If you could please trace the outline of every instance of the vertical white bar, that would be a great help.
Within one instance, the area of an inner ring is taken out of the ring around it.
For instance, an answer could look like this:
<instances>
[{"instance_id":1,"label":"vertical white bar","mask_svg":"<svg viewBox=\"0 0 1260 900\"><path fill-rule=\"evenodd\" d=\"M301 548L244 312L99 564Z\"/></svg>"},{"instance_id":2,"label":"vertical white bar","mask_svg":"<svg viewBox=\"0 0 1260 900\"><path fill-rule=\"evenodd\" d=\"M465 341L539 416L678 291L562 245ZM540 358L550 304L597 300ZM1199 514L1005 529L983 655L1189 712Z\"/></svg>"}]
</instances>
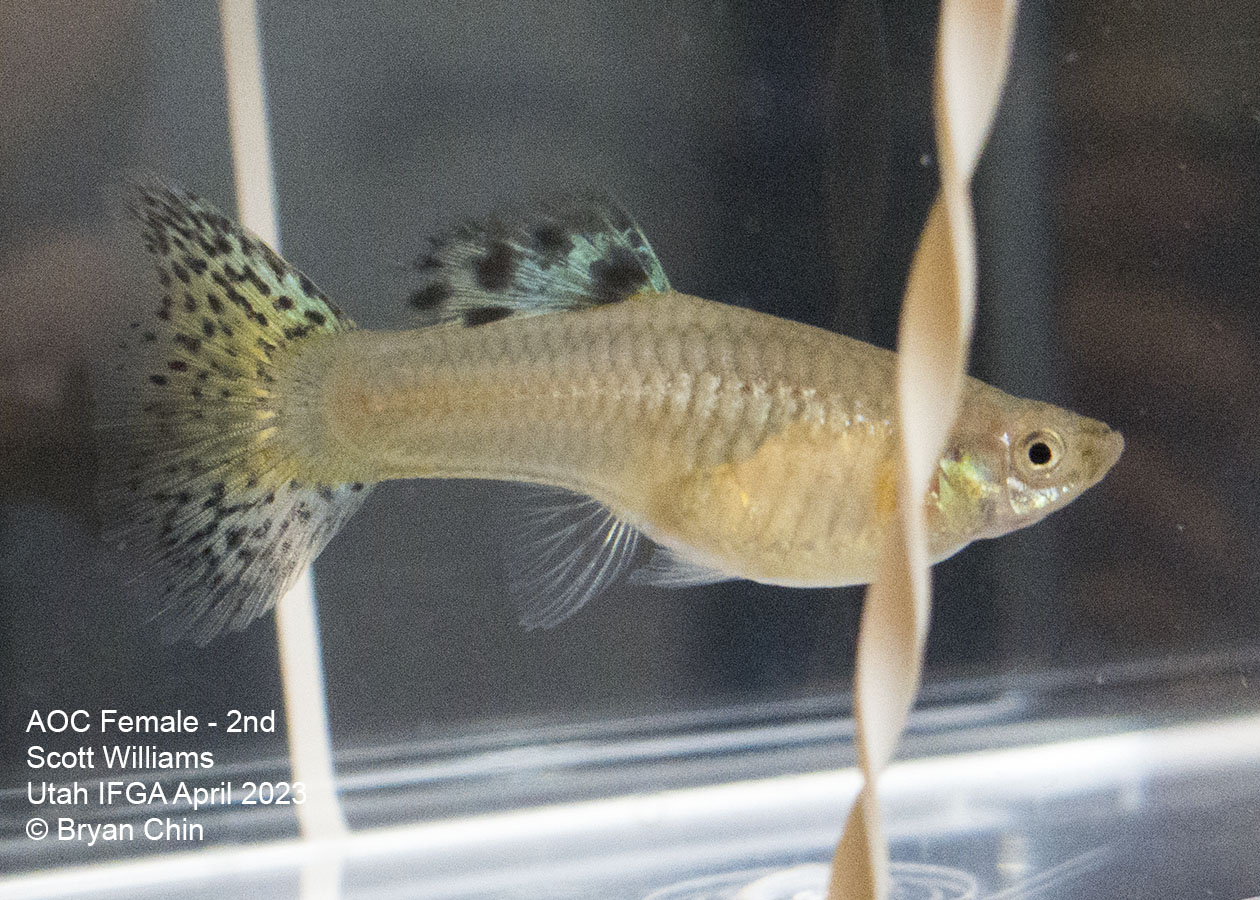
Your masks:
<instances>
[{"instance_id":1,"label":"vertical white bar","mask_svg":"<svg viewBox=\"0 0 1260 900\"><path fill-rule=\"evenodd\" d=\"M941 7L935 82L934 112L942 191L930 211L913 262L902 306L897 377L899 430L898 516L885 538L876 578L866 593L855 666L855 742L863 786L849 816L833 860L827 900L883 900L890 895L889 859L877 792L879 775L891 760L918 691L931 604L931 587L922 501L960 400L974 314L976 282L975 235L970 192L971 179L992 123L1008 67L1018 0L944 0Z\"/></svg>"},{"instance_id":2,"label":"vertical white bar","mask_svg":"<svg viewBox=\"0 0 1260 900\"><path fill-rule=\"evenodd\" d=\"M251 0L220 0L220 16L225 65L229 127L233 157L239 220L280 252L273 173L264 91L260 46L255 3Z\"/></svg>"},{"instance_id":3,"label":"vertical white bar","mask_svg":"<svg viewBox=\"0 0 1260 900\"><path fill-rule=\"evenodd\" d=\"M319 638L311 577L309 568L277 606L276 620L292 775L305 786L306 802L295 807L304 838L327 838L348 832L336 793ZM219 0L226 75L228 110L240 222L279 251L274 181L268 131L257 13L254 0ZM338 878L322 880L336 895Z\"/></svg>"}]
</instances>

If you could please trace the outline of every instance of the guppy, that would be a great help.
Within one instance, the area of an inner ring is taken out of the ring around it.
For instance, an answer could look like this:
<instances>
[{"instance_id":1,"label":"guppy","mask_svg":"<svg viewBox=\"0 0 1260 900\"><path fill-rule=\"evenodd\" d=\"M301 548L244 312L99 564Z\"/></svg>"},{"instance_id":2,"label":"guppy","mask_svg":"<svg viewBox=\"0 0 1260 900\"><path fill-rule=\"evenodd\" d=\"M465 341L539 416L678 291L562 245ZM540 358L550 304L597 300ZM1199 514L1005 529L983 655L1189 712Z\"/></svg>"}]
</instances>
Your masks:
<instances>
[{"instance_id":1,"label":"guppy","mask_svg":"<svg viewBox=\"0 0 1260 900\"><path fill-rule=\"evenodd\" d=\"M304 275L208 203L153 180L134 186L130 207L155 262L163 296L151 319L133 322L121 365L120 407L102 430L104 508L114 540L139 551L161 591L170 631L204 643L226 628L240 629L268 610L380 481L405 478L477 478L526 482L556 489L523 518L513 577L526 626L555 626L628 569L634 581L674 586L741 578L785 586L839 586L868 582L895 499L895 353L824 330L675 292L639 227L614 204L592 199L563 200L534 215L469 224L433 241L413 303L434 320L428 327L400 332L361 331ZM960 413L924 501L932 558L939 562L968 544L1033 524L1100 480L1123 452L1122 436L1098 421L968 379Z\"/></svg>"}]
</instances>

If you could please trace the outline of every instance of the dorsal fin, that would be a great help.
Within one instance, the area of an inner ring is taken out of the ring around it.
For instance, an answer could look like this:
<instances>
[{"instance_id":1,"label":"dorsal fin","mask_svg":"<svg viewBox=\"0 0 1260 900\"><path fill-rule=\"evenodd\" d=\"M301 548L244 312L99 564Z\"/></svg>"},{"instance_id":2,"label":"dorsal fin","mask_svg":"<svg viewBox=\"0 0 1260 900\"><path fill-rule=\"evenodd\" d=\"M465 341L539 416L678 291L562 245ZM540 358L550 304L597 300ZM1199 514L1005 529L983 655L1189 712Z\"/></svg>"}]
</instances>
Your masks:
<instances>
[{"instance_id":1,"label":"dorsal fin","mask_svg":"<svg viewBox=\"0 0 1260 900\"><path fill-rule=\"evenodd\" d=\"M431 241L431 250L416 263L423 282L411 296L410 305L443 321L459 321L471 327L509 317L585 308L621 301L641 292L661 293L669 290L669 283L645 236L630 216L616 204L604 197L567 198L547 205L534 217L502 216L465 224Z\"/></svg>"}]
</instances>

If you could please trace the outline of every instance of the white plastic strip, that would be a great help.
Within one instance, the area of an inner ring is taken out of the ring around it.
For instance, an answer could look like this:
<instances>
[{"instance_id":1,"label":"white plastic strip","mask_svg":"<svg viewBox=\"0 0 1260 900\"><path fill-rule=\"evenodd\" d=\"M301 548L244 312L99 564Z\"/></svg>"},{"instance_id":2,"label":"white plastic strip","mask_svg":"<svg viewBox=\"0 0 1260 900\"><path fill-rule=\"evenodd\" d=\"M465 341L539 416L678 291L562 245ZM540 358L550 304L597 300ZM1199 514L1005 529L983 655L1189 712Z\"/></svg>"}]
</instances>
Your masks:
<instances>
[{"instance_id":1,"label":"white plastic strip","mask_svg":"<svg viewBox=\"0 0 1260 900\"><path fill-rule=\"evenodd\" d=\"M306 802L295 807L303 837L326 838L345 834L346 827L336 792L326 706L320 647L311 574L308 568L277 606L276 617L292 776L304 784ZM269 141L257 14L254 0L220 0L220 10L238 210L243 224L280 252L273 173Z\"/></svg>"},{"instance_id":2,"label":"white plastic strip","mask_svg":"<svg viewBox=\"0 0 1260 900\"><path fill-rule=\"evenodd\" d=\"M935 84L936 143L940 163L941 193L930 212L912 267L903 304L899 340L898 388L900 449L898 521L885 540L878 575L866 594L855 667L855 743L864 786L854 804L834 858L829 893L830 900L883 900L889 893L888 852L880 817L877 789L880 772L889 764L918 690L930 609L930 582L922 502L958 407L974 316L976 265L970 182L994 115L1007 68L1016 12L1016 0L945 0L942 7Z\"/></svg>"},{"instance_id":3,"label":"white plastic strip","mask_svg":"<svg viewBox=\"0 0 1260 900\"><path fill-rule=\"evenodd\" d=\"M280 253L275 196L274 177L267 119L260 41L254 0L220 0L220 19L224 53L229 129L233 156L237 207L240 221Z\"/></svg>"}]
</instances>

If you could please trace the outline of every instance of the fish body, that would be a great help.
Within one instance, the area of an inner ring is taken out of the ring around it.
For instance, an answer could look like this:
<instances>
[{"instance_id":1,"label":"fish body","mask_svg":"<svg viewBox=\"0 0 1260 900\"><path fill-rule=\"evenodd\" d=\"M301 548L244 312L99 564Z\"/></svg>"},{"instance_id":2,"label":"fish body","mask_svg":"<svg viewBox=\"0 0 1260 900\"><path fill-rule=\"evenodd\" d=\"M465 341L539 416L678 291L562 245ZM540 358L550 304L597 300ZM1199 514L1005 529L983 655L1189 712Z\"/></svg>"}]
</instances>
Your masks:
<instances>
[{"instance_id":1,"label":"fish body","mask_svg":"<svg viewBox=\"0 0 1260 900\"><path fill-rule=\"evenodd\" d=\"M592 203L551 210L537 220L468 226L439 241L420 267L426 281L414 299L441 322L401 333L355 330L306 278L200 200L162 186L147 186L135 206L168 294L137 349L148 356L141 404L115 428L131 451L118 535L156 546L152 556L177 625L201 641L261 614L377 482L406 478L482 478L533 483L573 493L577 525L550 513L535 517L515 551L526 624L551 625L566 618L624 570L649 583L676 585L740 578L791 586L835 586L869 582L896 497L895 353L829 331L675 292L637 226L616 209ZM1032 524L1099 480L1120 455L1122 439L1102 423L968 379L957 424L924 502L932 557L942 560L970 542ZM155 449L166 453L166 465L143 461ZM644 563L640 536L657 548Z\"/></svg>"}]
</instances>

